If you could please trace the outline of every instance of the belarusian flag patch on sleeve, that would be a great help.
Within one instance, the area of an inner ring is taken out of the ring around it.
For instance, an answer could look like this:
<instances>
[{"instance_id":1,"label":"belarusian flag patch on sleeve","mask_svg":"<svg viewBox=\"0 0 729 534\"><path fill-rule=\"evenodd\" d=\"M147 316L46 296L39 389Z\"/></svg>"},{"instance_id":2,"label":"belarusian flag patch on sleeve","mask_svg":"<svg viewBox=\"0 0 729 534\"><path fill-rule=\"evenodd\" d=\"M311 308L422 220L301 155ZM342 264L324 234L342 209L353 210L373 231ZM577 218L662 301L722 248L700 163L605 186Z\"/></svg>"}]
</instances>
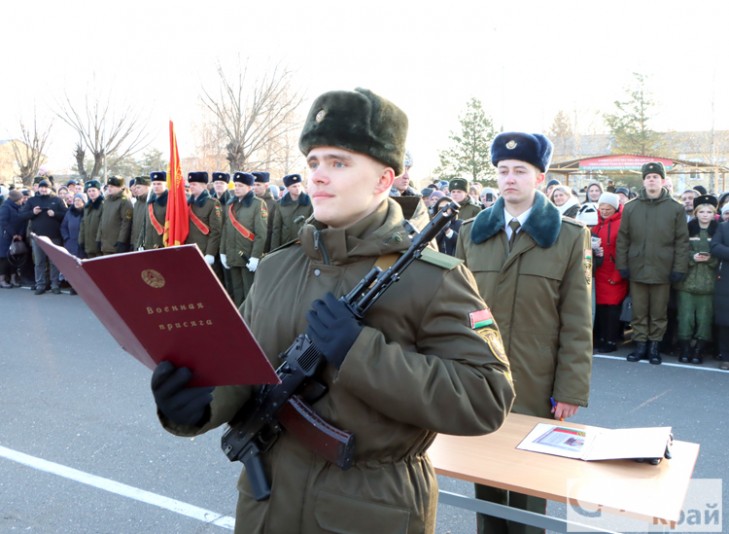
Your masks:
<instances>
[{"instance_id":1,"label":"belarusian flag patch on sleeve","mask_svg":"<svg viewBox=\"0 0 729 534\"><path fill-rule=\"evenodd\" d=\"M470 324L472 329L476 329L483 328L490 325L494 323L493 317L489 309L485 308L474 312L470 312L469 315Z\"/></svg>"}]
</instances>

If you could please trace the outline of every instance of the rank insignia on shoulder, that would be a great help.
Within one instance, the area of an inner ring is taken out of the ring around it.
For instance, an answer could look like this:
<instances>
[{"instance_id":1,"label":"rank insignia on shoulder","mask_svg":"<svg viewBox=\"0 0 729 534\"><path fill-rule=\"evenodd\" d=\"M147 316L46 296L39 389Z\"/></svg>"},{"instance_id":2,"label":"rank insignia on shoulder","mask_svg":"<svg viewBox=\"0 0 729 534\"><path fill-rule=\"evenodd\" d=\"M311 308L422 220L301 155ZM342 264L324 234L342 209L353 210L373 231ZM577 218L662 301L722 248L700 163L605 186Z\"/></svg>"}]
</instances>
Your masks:
<instances>
[{"instance_id":1,"label":"rank insignia on shoulder","mask_svg":"<svg viewBox=\"0 0 729 534\"><path fill-rule=\"evenodd\" d=\"M478 329L483 328L490 325L494 323L493 317L489 309L485 308L474 312L470 312L469 315L470 324L472 329Z\"/></svg>"}]
</instances>

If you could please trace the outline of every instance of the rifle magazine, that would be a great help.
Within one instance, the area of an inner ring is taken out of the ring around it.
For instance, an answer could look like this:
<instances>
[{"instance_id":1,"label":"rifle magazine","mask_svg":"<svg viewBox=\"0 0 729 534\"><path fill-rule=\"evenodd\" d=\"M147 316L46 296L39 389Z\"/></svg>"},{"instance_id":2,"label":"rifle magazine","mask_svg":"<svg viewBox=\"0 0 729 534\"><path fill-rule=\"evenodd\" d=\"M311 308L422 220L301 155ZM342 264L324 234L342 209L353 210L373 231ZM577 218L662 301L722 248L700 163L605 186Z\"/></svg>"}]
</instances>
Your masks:
<instances>
[{"instance_id":1,"label":"rifle magazine","mask_svg":"<svg viewBox=\"0 0 729 534\"><path fill-rule=\"evenodd\" d=\"M284 428L312 450L328 461L345 470L351 467L354 461L354 435L335 427L324 420L307 404L298 396L294 394L278 413L278 420Z\"/></svg>"}]
</instances>

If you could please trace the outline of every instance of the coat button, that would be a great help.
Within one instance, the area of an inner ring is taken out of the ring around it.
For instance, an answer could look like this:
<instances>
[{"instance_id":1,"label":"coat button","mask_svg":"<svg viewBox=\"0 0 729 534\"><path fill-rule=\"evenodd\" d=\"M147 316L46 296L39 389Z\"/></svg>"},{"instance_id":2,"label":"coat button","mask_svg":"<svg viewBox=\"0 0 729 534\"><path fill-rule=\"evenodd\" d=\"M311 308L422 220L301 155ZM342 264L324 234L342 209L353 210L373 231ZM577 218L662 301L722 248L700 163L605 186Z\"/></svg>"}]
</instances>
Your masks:
<instances>
[{"instance_id":1,"label":"coat button","mask_svg":"<svg viewBox=\"0 0 729 534\"><path fill-rule=\"evenodd\" d=\"M314 275L317 277L319 277L321 273L320 268L319 270L318 268L314 270Z\"/></svg>"}]
</instances>

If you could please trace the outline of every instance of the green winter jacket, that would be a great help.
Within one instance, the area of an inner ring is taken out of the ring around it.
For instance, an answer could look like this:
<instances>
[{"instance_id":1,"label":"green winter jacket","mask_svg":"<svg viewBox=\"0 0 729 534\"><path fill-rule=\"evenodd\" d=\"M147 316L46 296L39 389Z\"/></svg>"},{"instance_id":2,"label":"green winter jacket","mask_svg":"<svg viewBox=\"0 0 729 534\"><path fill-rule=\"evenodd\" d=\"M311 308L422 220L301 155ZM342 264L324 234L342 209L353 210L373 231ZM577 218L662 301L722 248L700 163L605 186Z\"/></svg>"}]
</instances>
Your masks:
<instances>
[{"instance_id":1,"label":"green winter jacket","mask_svg":"<svg viewBox=\"0 0 729 534\"><path fill-rule=\"evenodd\" d=\"M672 198L665 188L657 199L648 199L644 188L639 191L638 197L625 204L618 236L616 250L616 266L618 270L628 270L631 281L647 284L665 284L670 282L671 273L687 274L688 264L688 232L684 207Z\"/></svg>"},{"instance_id":2,"label":"green winter jacket","mask_svg":"<svg viewBox=\"0 0 729 534\"><path fill-rule=\"evenodd\" d=\"M122 251L126 252L129 248L133 211L133 205L123 190L118 193L106 196L102 208L101 218L97 233L96 240L101 243L101 251L108 254ZM123 250L118 250L117 243L122 246Z\"/></svg>"},{"instance_id":3,"label":"green winter jacket","mask_svg":"<svg viewBox=\"0 0 729 534\"><path fill-rule=\"evenodd\" d=\"M235 197L224 207L223 218L223 225L220 243L220 254L227 255L227 264L231 267L245 267L250 258L262 258L268 234L268 227L267 223L268 213L264 200L257 197L251 191L239 199ZM249 232L253 234L253 240L246 237L231 223L231 216Z\"/></svg>"},{"instance_id":4,"label":"green winter jacket","mask_svg":"<svg viewBox=\"0 0 729 534\"><path fill-rule=\"evenodd\" d=\"M344 471L318 456L285 431L263 459L272 490L270 500L255 502L245 470L240 478L236 533L255 534L384 533L433 534L438 498L437 479L426 451L438 433L478 435L498 430L507 415L514 395L499 333L492 320L473 327L472 314L489 315L469 272L458 262L449 257L450 266L442 267L423 260L415 261L367 313L364 326L339 370L326 366L322 378L329 391L312 406L327 421L354 434L356 442L354 467ZM325 229L317 223L303 226L299 241L263 257L243 310L244 318L274 366L280 363L278 357L307 326L306 314L314 301L330 291L339 296L353 288L381 255L402 251L409 243L400 206L388 198L375 212L347 229ZM202 428L177 427L162 419L169 431L181 435L195 435L229 421L250 395L250 387L220 387L215 389L210 422Z\"/></svg>"},{"instance_id":5,"label":"green winter jacket","mask_svg":"<svg viewBox=\"0 0 729 534\"><path fill-rule=\"evenodd\" d=\"M499 198L493 206L483 211L473 220L464 222L459 232L456 254L474 274L481 296L491 308L502 335L506 352L510 362L516 393L513 412L550 418L551 400L587 407L589 397L592 353L591 289L592 262L589 230L581 223L561 216L557 208L550 203L543 194L537 191L531 211L517 238L512 251L508 252L505 227L503 198Z\"/></svg>"},{"instance_id":6,"label":"green winter jacket","mask_svg":"<svg viewBox=\"0 0 729 534\"><path fill-rule=\"evenodd\" d=\"M189 225L189 233L185 243L188 244L196 244L203 255L209 255L214 256L219 253L223 219L222 210L219 201L209 195L207 191L203 191L196 200L191 197L188 201L189 208L198 219L199 223L195 222L191 215ZM200 229L197 224L201 224Z\"/></svg>"},{"instance_id":7,"label":"green winter jacket","mask_svg":"<svg viewBox=\"0 0 729 534\"><path fill-rule=\"evenodd\" d=\"M289 193L286 193L275 207L272 214L269 211L269 217L273 216L273 221L271 241L271 249L275 249L297 238L299 230L313 213L313 209L310 198L307 194L302 192L296 201L292 199Z\"/></svg>"},{"instance_id":8,"label":"green winter jacket","mask_svg":"<svg viewBox=\"0 0 729 534\"><path fill-rule=\"evenodd\" d=\"M709 228L705 229L700 228L697 220L694 219L688 222L689 234L689 255L688 272L685 280L676 285L676 289L694 294L709 295L714 293L715 286L717 275L718 258L712 256L709 261L703 262L695 262L694 255L699 252L709 252L711 237L713 235L718 224L716 221L711 221Z\"/></svg>"},{"instance_id":9,"label":"green winter jacket","mask_svg":"<svg viewBox=\"0 0 729 534\"><path fill-rule=\"evenodd\" d=\"M104 197L100 195L95 201L89 200L84 208L84 215L82 219L79 231L79 249L84 251L88 255L97 255L102 252L98 245L98 232L101 221Z\"/></svg>"}]
</instances>

